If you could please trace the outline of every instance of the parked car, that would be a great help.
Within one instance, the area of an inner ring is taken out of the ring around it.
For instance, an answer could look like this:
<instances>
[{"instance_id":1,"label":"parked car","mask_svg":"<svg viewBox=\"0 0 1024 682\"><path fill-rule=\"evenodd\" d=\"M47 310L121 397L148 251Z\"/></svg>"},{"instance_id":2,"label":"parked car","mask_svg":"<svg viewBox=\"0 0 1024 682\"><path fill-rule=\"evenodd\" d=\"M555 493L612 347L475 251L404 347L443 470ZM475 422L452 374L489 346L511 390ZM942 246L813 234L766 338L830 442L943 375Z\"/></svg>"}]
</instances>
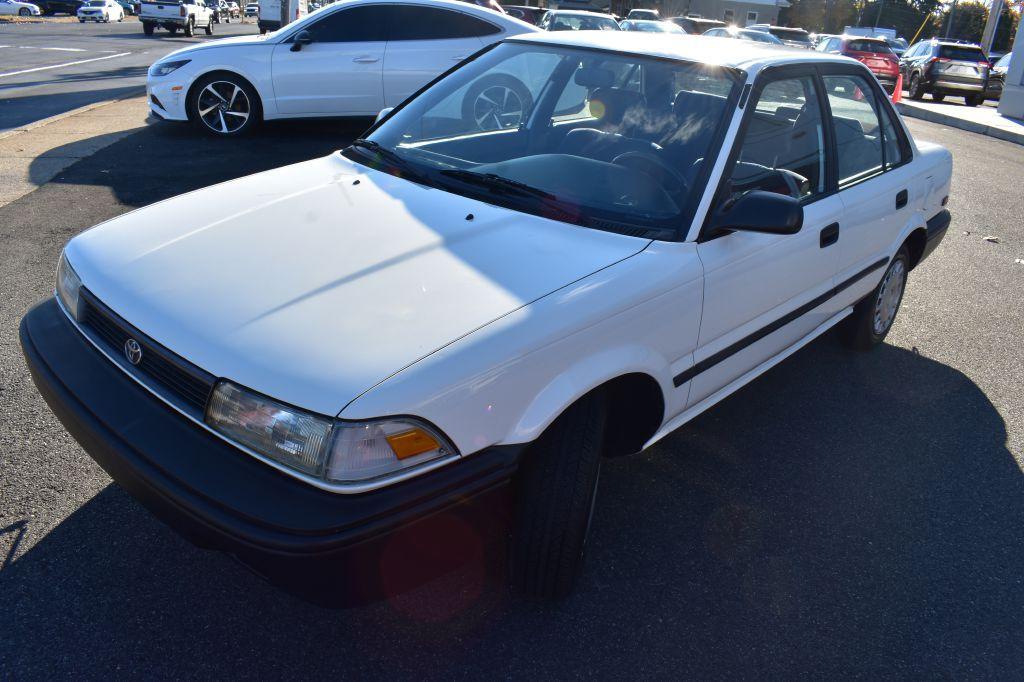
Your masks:
<instances>
[{"instance_id":1,"label":"parked car","mask_svg":"<svg viewBox=\"0 0 1024 682\"><path fill-rule=\"evenodd\" d=\"M77 16L77 10L82 4L82 0L38 0L35 4L39 7L43 15L48 15L50 16L63 13L73 16Z\"/></svg>"},{"instance_id":2,"label":"parked car","mask_svg":"<svg viewBox=\"0 0 1024 682\"><path fill-rule=\"evenodd\" d=\"M880 37L885 40L892 51L898 58L902 56L909 46L907 41L901 37Z\"/></svg>"},{"instance_id":3,"label":"parked car","mask_svg":"<svg viewBox=\"0 0 1024 682\"><path fill-rule=\"evenodd\" d=\"M152 36L156 28L165 28L172 36L180 29L185 36L192 37L197 28L204 28L206 35L212 35L215 21L215 0L210 0L210 5L204 0L180 0L176 3L166 3L153 0L146 0L142 5L140 18L145 36Z\"/></svg>"},{"instance_id":4,"label":"parked car","mask_svg":"<svg viewBox=\"0 0 1024 682\"><path fill-rule=\"evenodd\" d=\"M211 2L211 8L214 10L213 19L214 17L214 23L230 23L232 16L232 10L229 4L226 0L210 0ZM217 2L214 6L213 2Z\"/></svg>"},{"instance_id":5,"label":"parked car","mask_svg":"<svg viewBox=\"0 0 1024 682\"><path fill-rule=\"evenodd\" d=\"M620 22L620 28L624 31L633 31L657 33L668 33L685 35L685 31L676 24L666 21L633 20L627 19Z\"/></svg>"},{"instance_id":6,"label":"parked car","mask_svg":"<svg viewBox=\"0 0 1024 682\"><path fill-rule=\"evenodd\" d=\"M899 74L899 60L884 39L855 36L841 36L829 38L819 43L817 50L850 57L865 64L875 75L890 95L894 92Z\"/></svg>"},{"instance_id":7,"label":"parked car","mask_svg":"<svg viewBox=\"0 0 1024 682\"><path fill-rule=\"evenodd\" d=\"M126 16L132 16L136 14L136 7L134 3L129 0L115 0L117 4L121 6Z\"/></svg>"},{"instance_id":8,"label":"parked car","mask_svg":"<svg viewBox=\"0 0 1024 682\"><path fill-rule=\"evenodd\" d=\"M308 5L306 0L259 0L258 27L261 34L281 28L281 20L282 2L287 3L286 7L291 22L297 21L308 14Z\"/></svg>"},{"instance_id":9,"label":"parked car","mask_svg":"<svg viewBox=\"0 0 1024 682\"><path fill-rule=\"evenodd\" d=\"M1000 100L1005 82L1006 75L1013 52L1002 55L990 70L987 84L985 94L986 99Z\"/></svg>"},{"instance_id":10,"label":"parked car","mask_svg":"<svg viewBox=\"0 0 1024 682\"><path fill-rule=\"evenodd\" d=\"M588 30L616 31L621 30L619 25L611 15L594 12L577 10L549 10L542 18L538 25L539 29L549 31Z\"/></svg>"},{"instance_id":11,"label":"parked car","mask_svg":"<svg viewBox=\"0 0 1024 682\"><path fill-rule=\"evenodd\" d=\"M539 30L524 22L473 4L446 0L407 0L378 4L376 0L351 0L326 7L293 23L267 39L254 36L190 46L167 55L150 68L147 86L151 111L161 119L192 122L211 135L242 135L260 120L332 116L373 116L386 107L395 106L428 82L483 47L511 35ZM501 106L521 106L532 96L521 82L512 77L493 84L490 92L467 92L467 107L483 107L478 113L501 115ZM503 98L491 103L487 96Z\"/></svg>"},{"instance_id":12,"label":"parked car","mask_svg":"<svg viewBox=\"0 0 1024 682\"><path fill-rule=\"evenodd\" d=\"M34 16L40 16L42 12L39 6L35 4L16 0L0 0L0 15L17 16L25 17Z\"/></svg>"},{"instance_id":13,"label":"parked car","mask_svg":"<svg viewBox=\"0 0 1024 682\"><path fill-rule=\"evenodd\" d=\"M814 46L807 31L801 28L775 26L766 24L755 24L746 27L747 29L769 33L783 42L783 44L789 47L795 47L805 49L814 49Z\"/></svg>"},{"instance_id":14,"label":"parked car","mask_svg":"<svg viewBox=\"0 0 1024 682\"><path fill-rule=\"evenodd\" d=\"M780 46L784 46L783 42L770 33L728 26L729 27L715 28L711 29L704 33L705 36L714 37L731 38Z\"/></svg>"},{"instance_id":15,"label":"parked car","mask_svg":"<svg viewBox=\"0 0 1024 682\"><path fill-rule=\"evenodd\" d=\"M245 6L244 13L244 17L258 17L259 11L259 7L258 3L249 3Z\"/></svg>"},{"instance_id":16,"label":"parked car","mask_svg":"<svg viewBox=\"0 0 1024 682\"><path fill-rule=\"evenodd\" d=\"M125 14L125 10L114 0L87 0L84 4L80 6L77 13L78 20L82 23L89 21L108 23L111 21L123 21Z\"/></svg>"},{"instance_id":17,"label":"parked car","mask_svg":"<svg viewBox=\"0 0 1024 682\"><path fill-rule=\"evenodd\" d=\"M637 452L659 441L833 327L853 348L868 349L883 342L897 315L909 273L936 248L950 224L951 155L938 145L915 142L867 66L838 56L652 35L641 40L600 32L518 35L476 56L393 110L346 150L158 202L78 234L60 256L55 294L30 311L21 322L20 342L37 387L68 430L119 484L189 539L236 557L284 588L327 604L429 579L439 539L446 558L488 556L481 544L506 537L505 529L482 530L511 503L510 577L519 592L548 599L569 593L582 561L603 459ZM500 80L513 71L532 73L530 116L483 134L472 120L451 120L451 105L479 83ZM881 369L858 380L893 384ZM360 31L389 25L359 20ZM342 13L377 4L339 6Z\"/></svg>"},{"instance_id":18,"label":"parked car","mask_svg":"<svg viewBox=\"0 0 1024 682\"><path fill-rule=\"evenodd\" d=\"M916 43L906 51L900 61L900 67L910 98L920 100L927 94L931 94L933 100L940 102L948 95L964 97L967 106L976 106L984 102L990 69L990 65L981 48L977 45L930 39Z\"/></svg>"},{"instance_id":19,"label":"parked car","mask_svg":"<svg viewBox=\"0 0 1024 682\"><path fill-rule=\"evenodd\" d=\"M687 17L677 16L667 20L676 24L687 33L693 35L700 35L713 28L721 28L727 25L725 22L716 20L693 17Z\"/></svg>"},{"instance_id":20,"label":"parked car","mask_svg":"<svg viewBox=\"0 0 1024 682\"><path fill-rule=\"evenodd\" d=\"M626 17L627 20L636 20L659 21L660 17L658 10L652 9L631 9L628 13Z\"/></svg>"},{"instance_id":21,"label":"parked car","mask_svg":"<svg viewBox=\"0 0 1024 682\"><path fill-rule=\"evenodd\" d=\"M533 6L511 5L504 5L503 7L506 13L513 17L534 25L537 25L547 10L544 8Z\"/></svg>"}]
</instances>

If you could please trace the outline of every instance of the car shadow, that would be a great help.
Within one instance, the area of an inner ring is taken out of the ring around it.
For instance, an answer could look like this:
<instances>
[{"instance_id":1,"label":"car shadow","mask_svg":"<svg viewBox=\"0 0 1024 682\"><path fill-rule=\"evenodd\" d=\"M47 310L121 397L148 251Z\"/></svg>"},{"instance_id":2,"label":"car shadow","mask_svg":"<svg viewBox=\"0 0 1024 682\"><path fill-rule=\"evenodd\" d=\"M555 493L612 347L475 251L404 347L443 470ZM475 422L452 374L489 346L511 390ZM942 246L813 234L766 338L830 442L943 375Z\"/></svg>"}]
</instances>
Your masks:
<instances>
[{"instance_id":1,"label":"car shadow","mask_svg":"<svg viewBox=\"0 0 1024 682\"><path fill-rule=\"evenodd\" d=\"M508 595L498 574L483 580L475 566L364 609L331 612L307 605L271 588L224 556L195 549L168 530L116 486L108 486L0 572L0 591L6 604L0 656L10 671L60 673L261 676L470 677L487 674L569 676L787 677L809 670L859 675L1002 676L1024 664L1021 639L1024 477L1007 448L1004 422L982 391L964 374L911 351L885 344L869 354L850 354L826 336L643 454L608 462L604 470L586 567L575 595L553 608L524 603Z\"/></svg>"}]
</instances>

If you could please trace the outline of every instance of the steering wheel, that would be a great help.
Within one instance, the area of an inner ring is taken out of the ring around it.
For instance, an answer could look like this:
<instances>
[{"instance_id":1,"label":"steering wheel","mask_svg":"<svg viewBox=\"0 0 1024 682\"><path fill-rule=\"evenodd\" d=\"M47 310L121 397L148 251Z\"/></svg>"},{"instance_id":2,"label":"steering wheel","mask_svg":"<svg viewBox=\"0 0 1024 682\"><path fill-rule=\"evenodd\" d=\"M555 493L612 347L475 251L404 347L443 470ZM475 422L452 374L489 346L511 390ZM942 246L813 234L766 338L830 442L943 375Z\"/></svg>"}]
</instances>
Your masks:
<instances>
[{"instance_id":1,"label":"steering wheel","mask_svg":"<svg viewBox=\"0 0 1024 682\"><path fill-rule=\"evenodd\" d=\"M684 175L678 170L670 165L653 153L644 151L629 151L615 157L611 163L636 170L660 181L663 188L667 193L674 197L682 196L689 192L689 184Z\"/></svg>"}]
</instances>

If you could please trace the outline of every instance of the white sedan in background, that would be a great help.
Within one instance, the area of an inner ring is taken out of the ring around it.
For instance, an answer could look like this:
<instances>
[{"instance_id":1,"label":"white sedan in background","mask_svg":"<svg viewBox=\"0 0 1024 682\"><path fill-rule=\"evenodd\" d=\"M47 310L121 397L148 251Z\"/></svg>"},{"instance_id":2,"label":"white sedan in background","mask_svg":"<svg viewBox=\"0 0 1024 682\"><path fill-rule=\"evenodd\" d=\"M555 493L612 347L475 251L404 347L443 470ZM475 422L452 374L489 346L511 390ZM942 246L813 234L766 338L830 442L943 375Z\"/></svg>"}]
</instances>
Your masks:
<instances>
[{"instance_id":1,"label":"white sedan in background","mask_svg":"<svg viewBox=\"0 0 1024 682\"><path fill-rule=\"evenodd\" d=\"M114 21L120 22L124 20L125 14L124 9L114 0L88 0L77 9L77 17L81 23L88 21L102 22L107 23Z\"/></svg>"},{"instance_id":2,"label":"white sedan in background","mask_svg":"<svg viewBox=\"0 0 1024 682\"><path fill-rule=\"evenodd\" d=\"M25 2L20 2L16 0L0 0L0 15L5 15L20 16L24 17L41 15L41 10L37 5Z\"/></svg>"},{"instance_id":3,"label":"white sedan in background","mask_svg":"<svg viewBox=\"0 0 1024 682\"><path fill-rule=\"evenodd\" d=\"M151 111L162 120L191 121L213 135L239 135L261 120L314 117L373 116L388 107L395 107L428 82L486 46L513 35L537 31L536 27L504 14L472 4L448 0L346 0L317 11L270 35L234 38L184 48L165 57L150 68L146 87ZM511 114L528 110L531 94L518 78L497 78L468 93L459 107L463 116L508 121Z\"/></svg>"}]
</instances>

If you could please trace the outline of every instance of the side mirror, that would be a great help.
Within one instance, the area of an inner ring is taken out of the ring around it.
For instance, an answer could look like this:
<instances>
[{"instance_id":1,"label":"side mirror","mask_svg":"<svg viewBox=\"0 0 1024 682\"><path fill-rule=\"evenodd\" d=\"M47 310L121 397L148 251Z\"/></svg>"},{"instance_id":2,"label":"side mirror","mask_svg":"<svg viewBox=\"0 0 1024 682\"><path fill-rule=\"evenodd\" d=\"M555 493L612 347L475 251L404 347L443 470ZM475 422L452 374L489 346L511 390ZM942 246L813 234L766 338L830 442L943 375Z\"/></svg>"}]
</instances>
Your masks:
<instances>
[{"instance_id":1,"label":"side mirror","mask_svg":"<svg viewBox=\"0 0 1024 682\"><path fill-rule=\"evenodd\" d=\"M300 51L302 47L311 44L313 41L313 35L307 30L302 30L295 35L293 39L293 43L289 51L295 52Z\"/></svg>"},{"instance_id":2,"label":"side mirror","mask_svg":"<svg viewBox=\"0 0 1024 682\"><path fill-rule=\"evenodd\" d=\"M786 195L758 190L753 190L733 200L728 200L719 206L712 215L709 224L711 235L725 231L748 231L772 234L791 235L800 231L803 220L803 208L799 200Z\"/></svg>"},{"instance_id":3,"label":"side mirror","mask_svg":"<svg viewBox=\"0 0 1024 682\"><path fill-rule=\"evenodd\" d=\"M393 111L394 107L387 107L379 111L376 117L374 123L376 123L380 121L388 115Z\"/></svg>"}]
</instances>

